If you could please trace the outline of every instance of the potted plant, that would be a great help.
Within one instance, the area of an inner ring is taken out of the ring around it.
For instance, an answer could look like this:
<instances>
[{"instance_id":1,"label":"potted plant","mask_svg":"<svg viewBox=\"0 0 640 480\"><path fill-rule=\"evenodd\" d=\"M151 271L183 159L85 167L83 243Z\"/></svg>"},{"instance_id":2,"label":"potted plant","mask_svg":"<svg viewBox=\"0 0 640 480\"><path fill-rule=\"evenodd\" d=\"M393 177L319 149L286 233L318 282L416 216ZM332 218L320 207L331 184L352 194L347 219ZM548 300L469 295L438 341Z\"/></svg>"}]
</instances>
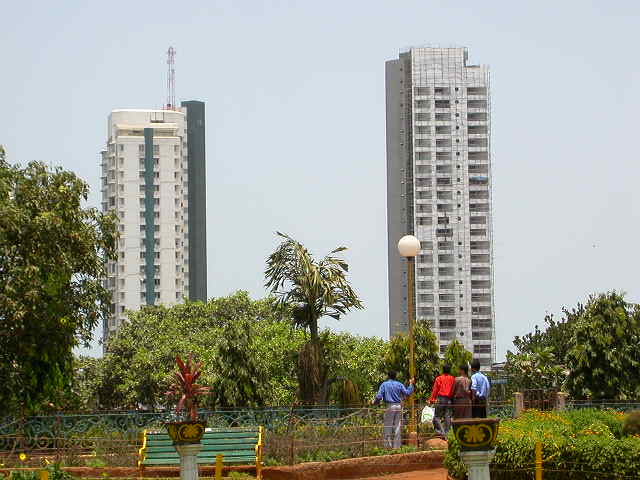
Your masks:
<instances>
[{"instance_id":1,"label":"potted plant","mask_svg":"<svg viewBox=\"0 0 640 480\"><path fill-rule=\"evenodd\" d=\"M499 423L499 419L493 418L472 418L468 419L457 419L452 421L455 438L459 442L461 451L487 451L494 448L498 432Z\"/></svg>"},{"instance_id":2,"label":"potted plant","mask_svg":"<svg viewBox=\"0 0 640 480\"><path fill-rule=\"evenodd\" d=\"M174 444L182 444L199 443L204 433L206 425L205 421L198 419L197 412L198 397L206 394L210 392L210 388L196 384L196 380L200 377L202 364L201 362L193 363L191 354L185 364L179 356L176 356L176 363L178 367L178 371L174 373L175 378L169 389L166 393L167 397L179 398L176 408L176 414L180 414L184 410L183 416L187 418L183 421L171 422L165 424L168 433Z\"/></svg>"}]
</instances>

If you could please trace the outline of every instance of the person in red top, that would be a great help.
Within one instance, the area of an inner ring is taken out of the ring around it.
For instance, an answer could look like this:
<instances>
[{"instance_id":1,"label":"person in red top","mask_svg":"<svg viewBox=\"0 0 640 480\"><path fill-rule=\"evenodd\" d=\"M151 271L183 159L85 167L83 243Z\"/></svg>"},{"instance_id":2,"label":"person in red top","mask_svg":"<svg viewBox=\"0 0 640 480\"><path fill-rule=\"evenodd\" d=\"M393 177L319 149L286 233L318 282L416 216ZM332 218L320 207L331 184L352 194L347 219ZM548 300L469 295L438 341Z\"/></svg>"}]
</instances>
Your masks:
<instances>
[{"instance_id":1,"label":"person in red top","mask_svg":"<svg viewBox=\"0 0 640 480\"><path fill-rule=\"evenodd\" d=\"M450 374L450 365L444 363L443 368L443 373L436 378L434 384L429 402L431 406L436 402L433 424L435 429L438 434L446 437L451 427L452 405L453 390L455 382L455 377ZM442 425L442 420L443 416L445 421L444 429Z\"/></svg>"}]
</instances>

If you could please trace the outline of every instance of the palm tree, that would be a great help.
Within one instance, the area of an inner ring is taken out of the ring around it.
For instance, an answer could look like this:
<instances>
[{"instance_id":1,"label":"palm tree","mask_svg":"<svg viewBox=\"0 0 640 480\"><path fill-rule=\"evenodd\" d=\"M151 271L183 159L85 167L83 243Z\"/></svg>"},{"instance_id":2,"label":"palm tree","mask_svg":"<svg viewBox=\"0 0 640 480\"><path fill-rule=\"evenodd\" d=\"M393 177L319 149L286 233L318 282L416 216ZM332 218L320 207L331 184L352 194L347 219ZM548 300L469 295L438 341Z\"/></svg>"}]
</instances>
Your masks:
<instances>
[{"instance_id":1,"label":"palm tree","mask_svg":"<svg viewBox=\"0 0 640 480\"><path fill-rule=\"evenodd\" d=\"M298 374L301 400L306 403L320 403L325 400L327 375L323 360L318 320L326 315L339 321L341 316L353 308L362 309L363 305L346 278L348 267L347 263L335 254L345 251L347 247L340 247L332 251L320 261L316 261L304 246L287 235L275 232L284 239L275 252L269 256L265 273L266 285L277 297L279 305L291 308L293 325L310 333L310 340L301 349L298 362Z\"/></svg>"}]
</instances>

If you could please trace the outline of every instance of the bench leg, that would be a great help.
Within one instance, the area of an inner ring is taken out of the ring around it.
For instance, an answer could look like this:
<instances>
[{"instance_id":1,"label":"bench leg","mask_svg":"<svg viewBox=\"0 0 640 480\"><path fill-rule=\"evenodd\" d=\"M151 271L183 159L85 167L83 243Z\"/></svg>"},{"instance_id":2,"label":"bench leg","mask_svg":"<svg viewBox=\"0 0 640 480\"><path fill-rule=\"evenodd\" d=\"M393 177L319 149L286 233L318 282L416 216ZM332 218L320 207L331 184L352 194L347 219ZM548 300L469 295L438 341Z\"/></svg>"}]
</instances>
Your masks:
<instances>
[{"instance_id":1,"label":"bench leg","mask_svg":"<svg viewBox=\"0 0 640 480\"><path fill-rule=\"evenodd\" d=\"M223 455L217 455L216 457L215 472L214 479L217 480L221 480L222 478L223 462Z\"/></svg>"}]
</instances>

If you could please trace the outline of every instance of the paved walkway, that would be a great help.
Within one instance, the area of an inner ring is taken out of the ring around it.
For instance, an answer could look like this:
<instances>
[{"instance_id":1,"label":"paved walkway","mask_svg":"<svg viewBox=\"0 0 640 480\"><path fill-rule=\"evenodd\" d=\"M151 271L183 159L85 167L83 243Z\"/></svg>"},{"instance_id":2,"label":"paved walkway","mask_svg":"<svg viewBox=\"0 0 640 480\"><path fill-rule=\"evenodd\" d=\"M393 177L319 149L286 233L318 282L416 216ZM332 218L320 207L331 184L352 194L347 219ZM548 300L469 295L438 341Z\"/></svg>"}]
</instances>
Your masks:
<instances>
[{"instance_id":1,"label":"paved walkway","mask_svg":"<svg viewBox=\"0 0 640 480\"><path fill-rule=\"evenodd\" d=\"M443 468L436 469L433 469L395 474L385 476L371 477L367 477L361 480L447 480L447 470Z\"/></svg>"}]
</instances>

